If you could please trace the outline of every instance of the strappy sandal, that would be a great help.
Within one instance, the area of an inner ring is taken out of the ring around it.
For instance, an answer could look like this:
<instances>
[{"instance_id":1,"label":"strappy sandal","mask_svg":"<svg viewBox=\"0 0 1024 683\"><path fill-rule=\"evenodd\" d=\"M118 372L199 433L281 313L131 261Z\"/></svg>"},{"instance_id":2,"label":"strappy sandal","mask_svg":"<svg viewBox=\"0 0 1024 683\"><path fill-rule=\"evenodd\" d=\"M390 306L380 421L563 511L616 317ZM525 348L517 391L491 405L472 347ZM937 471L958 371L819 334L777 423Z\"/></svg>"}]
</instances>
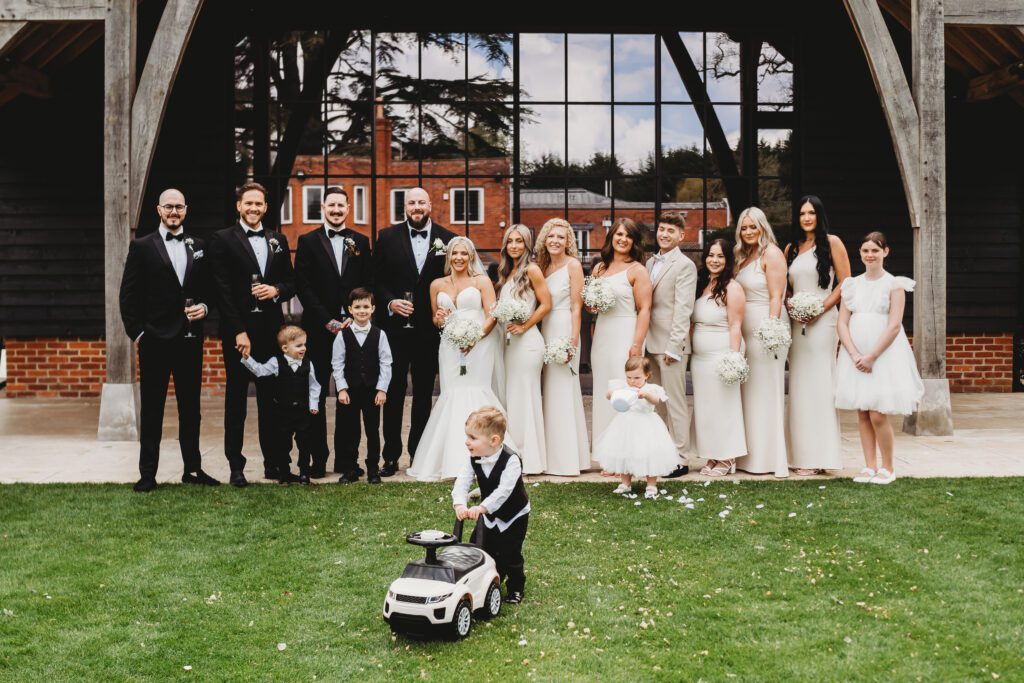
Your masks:
<instances>
[{"instance_id":1,"label":"strappy sandal","mask_svg":"<svg viewBox=\"0 0 1024 683\"><path fill-rule=\"evenodd\" d=\"M823 470L819 469L807 468L794 468L790 470L793 475L800 476L811 476L823 474Z\"/></svg>"},{"instance_id":2,"label":"strappy sandal","mask_svg":"<svg viewBox=\"0 0 1024 683\"><path fill-rule=\"evenodd\" d=\"M709 476L716 477L720 477L735 473L736 469L735 459L730 460L717 461L714 467L710 471Z\"/></svg>"},{"instance_id":3,"label":"strappy sandal","mask_svg":"<svg viewBox=\"0 0 1024 683\"><path fill-rule=\"evenodd\" d=\"M713 459L709 459L704 466L700 471L700 474L704 476L710 476L712 469L717 465L719 461Z\"/></svg>"}]
</instances>

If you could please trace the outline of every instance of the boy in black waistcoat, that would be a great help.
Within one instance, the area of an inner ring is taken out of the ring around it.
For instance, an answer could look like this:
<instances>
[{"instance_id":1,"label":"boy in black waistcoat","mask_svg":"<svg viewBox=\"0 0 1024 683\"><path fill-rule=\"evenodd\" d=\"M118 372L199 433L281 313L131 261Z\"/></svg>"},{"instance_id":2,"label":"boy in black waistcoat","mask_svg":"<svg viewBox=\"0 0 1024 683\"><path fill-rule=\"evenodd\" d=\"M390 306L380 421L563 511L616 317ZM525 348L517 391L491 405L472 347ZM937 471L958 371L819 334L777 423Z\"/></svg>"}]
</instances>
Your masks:
<instances>
[{"instance_id":1,"label":"boy in black waistcoat","mask_svg":"<svg viewBox=\"0 0 1024 683\"><path fill-rule=\"evenodd\" d=\"M336 445L335 459L344 473L339 481L345 483L358 481L357 459L360 440L360 414L367 434L366 470L368 483L381 484L379 472L380 440L379 430L381 406L385 404L392 373L392 355L387 336L380 328L371 322L375 309L373 293L366 288L355 288L350 292L348 310L354 321L335 336L332 355L332 367L336 385L338 402L336 411L337 433L344 435L344 442Z\"/></svg>"},{"instance_id":2,"label":"boy in black waistcoat","mask_svg":"<svg viewBox=\"0 0 1024 683\"><path fill-rule=\"evenodd\" d=\"M247 352L243 356L241 363L258 378L274 378L262 380L272 384L272 396L274 408L273 423L275 430L271 467L277 474L277 480L281 483L299 482L303 484L309 484L311 449L309 434L312 423L310 416L318 413L321 386L316 379L311 362L305 358L307 334L300 327L293 325L283 325L277 335L277 343L281 350L264 363L257 362ZM298 444L300 475L294 475L289 468L292 439Z\"/></svg>"},{"instance_id":3,"label":"boy in black waistcoat","mask_svg":"<svg viewBox=\"0 0 1024 683\"><path fill-rule=\"evenodd\" d=\"M499 576L506 581L506 603L517 604L523 601L525 580L522 547L526 536L530 506L522 477L521 458L502 444L508 424L504 413L496 407L486 406L471 413L466 422L466 444L470 457L466 467L456 480L452 493L453 504L457 518L479 520L473 534L474 543L483 531L481 523L487 527L483 537L483 548L495 560ZM467 497L474 478L479 484L482 500L479 505L467 509Z\"/></svg>"}]
</instances>

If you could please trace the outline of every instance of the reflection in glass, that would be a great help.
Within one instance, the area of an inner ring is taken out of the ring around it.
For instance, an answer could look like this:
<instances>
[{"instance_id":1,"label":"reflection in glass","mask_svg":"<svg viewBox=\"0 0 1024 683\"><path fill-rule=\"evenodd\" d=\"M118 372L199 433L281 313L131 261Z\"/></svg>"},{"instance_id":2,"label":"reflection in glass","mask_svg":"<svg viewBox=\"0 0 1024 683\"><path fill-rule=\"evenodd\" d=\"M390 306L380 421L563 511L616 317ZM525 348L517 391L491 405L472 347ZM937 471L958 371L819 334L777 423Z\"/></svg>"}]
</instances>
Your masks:
<instances>
[{"instance_id":1,"label":"reflection in glass","mask_svg":"<svg viewBox=\"0 0 1024 683\"><path fill-rule=\"evenodd\" d=\"M608 35L570 34L568 38L568 101L593 101L600 102L609 101L611 97L611 42Z\"/></svg>"},{"instance_id":2,"label":"reflection in glass","mask_svg":"<svg viewBox=\"0 0 1024 683\"><path fill-rule=\"evenodd\" d=\"M761 47L758 66L758 75L757 98L759 103L788 104L793 101L793 66L774 46L764 42Z\"/></svg>"},{"instance_id":3,"label":"reflection in glass","mask_svg":"<svg viewBox=\"0 0 1024 683\"><path fill-rule=\"evenodd\" d=\"M273 102L268 105L270 133L270 163L276 175L291 175L299 169L292 167L305 156L318 157L322 167L322 157L324 153L324 126L321 116L321 105L317 103L287 103ZM280 151L295 155L286 168L279 167L277 158ZM289 143L286 149L282 146L285 142Z\"/></svg>"},{"instance_id":4,"label":"reflection in glass","mask_svg":"<svg viewBox=\"0 0 1024 683\"><path fill-rule=\"evenodd\" d=\"M419 136L419 109L418 105L400 104L389 104L384 107L384 116L388 124L385 129L390 131L391 160L413 160L418 159ZM376 144L383 144L382 137L378 137Z\"/></svg>"},{"instance_id":5,"label":"reflection in glass","mask_svg":"<svg viewBox=\"0 0 1024 683\"><path fill-rule=\"evenodd\" d=\"M653 102L655 98L654 86L655 82L654 65L654 53L656 42L653 35L625 35L619 34L614 36L614 97L617 102Z\"/></svg>"},{"instance_id":6,"label":"reflection in glass","mask_svg":"<svg viewBox=\"0 0 1024 683\"><path fill-rule=\"evenodd\" d=\"M605 164L610 166L611 148L611 111L608 105L569 105L568 110L568 141L569 163L582 165Z\"/></svg>"},{"instance_id":7,"label":"reflection in glass","mask_svg":"<svg viewBox=\"0 0 1024 683\"><path fill-rule=\"evenodd\" d=\"M532 105L525 109L520 121L520 159L525 171L535 170L539 166L556 166L558 172L564 172L565 136L565 107L560 105Z\"/></svg>"},{"instance_id":8,"label":"reflection in glass","mask_svg":"<svg viewBox=\"0 0 1024 683\"><path fill-rule=\"evenodd\" d=\"M565 67L564 34L531 34L525 33L520 35L520 77L521 97L528 100L543 101L563 101L565 97Z\"/></svg>"},{"instance_id":9,"label":"reflection in glass","mask_svg":"<svg viewBox=\"0 0 1024 683\"><path fill-rule=\"evenodd\" d=\"M327 100L368 100L372 99L371 88L371 70L370 57L371 31L346 31L345 47L328 71L327 92Z\"/></svg>"},{"instance_id":10,"label":"reflection in glass","mask_svg":"<svg viewBox=\"0 0 1024 683\"><path fill-rule=\"evenodd\" d=\"M787 129L763 129L758 132L758 175L779 177L788 183L792 176L792 154L791 141L792 131Z\"/></svg>"},{"instance_id":11,"label":"reflection in glass","mask_svg":"<svg viewBox=\"0 0 1024 683\"><path fill-rule=\"evenodd\" d=\"M676 65L667 49L662 45L662 52L661 76L662 82L662 101L688 102L692 99L686 90ZM679 35L691 59L698 70L703 81L704 76L703 67L704 62L703 55L703 48L704 38L702 33L680 33Z\"/></svg>"},{"instance_id":12,"label":"reflection in glass","mask_svg":"<svg viewBox=\"0 0 1024 683\"><path fill-rule=\"evenodd\" d=\"M342 103L328 102L324 109L325 142L326 150L329 157L329 174L345 174L353 172L347 168L352 162L346 160L360 159L366 168L365 172L369 172L369 160L371 152L370 141L370 121L369 114L372 109L367 103Z\"/></svg>"},{"instance_id":13,"label":"reflection in glass","mask_svg":"<svg viewBox=\"0 0 1024 683\"><path fill-rule=\"evenodd\" d=\"M396 33L380 32L376 38L376 62L378 95L386 100L395 99L408 101L417 99L417 92L413 86L418 79L419 71L419 44L415 33Z\"/></svg>"},{"instance_id":14,"label":"reflection in glass","mask_svg":"<svg viewBox=\"0 0 1024 683\"><path fill-rule=\"evenodd\" d=\"M511 33L498 34L469 34L468 39L469 99L495 101L499 100L510 101L514 100L513 46Z\"/></svg>"},{"instance_id":15,"label":"reflection in glass","mask_svg":"<svg viewBox=\"0 0 1024 683\"><path fill-rule=\"evenodd\" d=\"M717 104L712 106L712 110L717 117L733 155L733 161L736 169L741 169L740 152L741 137L740 120L740 105L723 105ZM709 142L707 158L711 162L710 174L716 176L723 175L719 161L714 154Z\"/></svg>"},{"instance_id":16,"label":"reflection in glass","mask_svg":"<svg viewBox=\"0 0 1024 683\"><path fill-rule=\"evenodd\" d=\"M654 173L655 131L656 126L655 107L642 105L617 105L614 111L615 159L618 167L624 173L630 174L639 173Z\"/></svg>"},{"instance_id":17,"label":"reflection in glass","mask_svg":"<svg viewBox=\"0 0 1024 683\"><path fill-rule=\"evenodd\" d=\"M707 86L709 98L713 102L741 102L740 82L740 44L730 39L726 33L709 33L707 37Z\"/></svg>"},{"instance_id":18,"label":"reflection in glass","mask_svg":"<svg viewBox=\"0 0 1024 683\"><path fill-rule=\"evenodd\" d=\"M456 105L423 105L421 111L421 159L464 159L466 150L465 139L465 113L463 107Z\"/></svg>"},{"instance_id":19,"label":"reflection in glass","mask_svg":"<svg viewBox=\"0 0 1024 683\"><path fill-rule=\"evenodd\" d=\"M270 40L268 68L270 79L270 99L275 100L297 101L304 96L303 89L307 79L315 79L315 94L319 95L319 82L322 82L324 74L317 71L314 67L324 48L325 31L286 31L280 37Z\"/></svg>"},{"instance_id":20,"label":"reflection in glass","mask_svg":"<svg viewBox=\"0 0 1024 683\"><path fill-rule=\"evenodd\" d=\"M249 103L236 103L234 114L234 160L236 184L240 184L239 180L255 173L253 160L254 128L255 123L253 105Z\"/></svg>"},{"instance_id":21,"label":"reflection in glass","mask_svg":"<svg viewBox=\"0 0 1024 683\"><path fill-rule=\"evenodd\" d=\"M422 62L421 79L427 79L465 82L465 47L466 33L431 33L425 35L421 55Z\"/></svg>"},{"instance_id":22,"label":"reflection in glass","mask_svg":"<svg viewBox=\"0 0 1024 683\"><path fill-rule=\"evenodd\" d=\"M254 77L254 49L253 42L249 37L245 37L236 43L234 54L234 85L236 102L247 101L252 101L253 97Z\"/></svg>"},{"instance_id":23,"label":"reflection in glass","mask_svg":"<svg viewBox=\"0 0 1024 683\"><path fill-rule=\"evenodd\" d=\"M704 131L693 105L663 105L661 115L662 173L668 175L703 176L704 161L703 141Z\"/></svg>"},{"instance_id":24,"label":"reflection in glass","mask_svg":"<svg viewBox=\"0 0 1024 683\"><path fill-rule=\"evenodd\" d=\"M793 206L792 189L788 182L777 180L761 180L758 184L758 205L766 214L780 243L784 244L792 239L793 220L792 222Z\"/></svg>"},{"instance_id":25,"label":"reflection in glass","mask_svg":"<svg viewBox=\"0 0 1024 683\"><path fill-rule=\"evenodd\" d=\"M496 157L507 158L512 156L511 142L513 135L513 110L511 106L493 102L468 102L465 107L468 131L468 152L470 157Z\"/></svg>"}]
</instances>

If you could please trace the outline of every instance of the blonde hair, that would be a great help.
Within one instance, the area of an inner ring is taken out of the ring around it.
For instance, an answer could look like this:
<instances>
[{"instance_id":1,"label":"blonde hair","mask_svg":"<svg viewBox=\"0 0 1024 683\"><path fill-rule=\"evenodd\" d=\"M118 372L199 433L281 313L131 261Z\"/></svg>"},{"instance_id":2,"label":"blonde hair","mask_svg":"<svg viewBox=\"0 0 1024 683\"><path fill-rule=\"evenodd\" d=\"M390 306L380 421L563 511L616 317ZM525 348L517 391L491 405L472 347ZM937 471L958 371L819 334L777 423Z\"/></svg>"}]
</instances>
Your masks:
<instances>
[{"instance_id":1,"label":"blonde hair","mask_svg":"<svg viewBox=\"0 0 1024 683\"><path fill-rule=\"evenodd\" d=\"M513 282L512 293L514 298L523 299L526 292L531 286L527 273L533 253L533 239L531 230L523 224L513 224L505 232L503 236L498 269L498 279L495 286L499 291L506 282ZM517 265L507 253L507 242L512 232L516 232L523 238L525 250Z\"/></svg>"},{"instance_id":2,"label":"blonde hair","mask_svg":"<svg viewBox=\"0 0 1024 683\"><path fill-rule=\"evenodd\" d=\"M503 439L507 428L507 419L504 413L498 408L494 406L485 406L472 412L468 417L465 424L466 430L481 433L487 436L492 436L497 435Z\"/></svg>"},{"instance_id":3,"label":"blonde hair","mask_svg":"<svg viewBox=\"0 0 1024 683\"><path fill-rule=\"evenodd\" d=\"M283 347L287 344L308 335L302 327L296 325L286 324L281 327L277 333L276 340L279 347Z\"/></svg>"},{"instance_id":4,"label":"blonde hair","mask_svg":"<svg viewBox=\"0 0 1024 683\"><path fill-rule=\"evenodd\" d=\"M468 237L462 236L456 236L449 241L446 247L446 253L444 269L444 275L451 275L451 255L455 246L462 245L466 246L470 255L468 267L468 274L471 276L484 275L485 271L478 255L475 245Z\"/></svg>"},{"instance_id":5,"label":"blonde hair","mask_svg":"<svg viewBox=\"0 0 1024 683\"><path fill-rule=\"evenodd\" d=\"M641 369L646 377L650 377L652 373L652 366L650 360L645 356L632 356L626 360L624 368L626 372Z\"/></svg>"},{"instance_id":6,"label":"blonde hair","mask_svg":"<svg viewBox=\"0 0 1024 683\"><path fill-rule=\"evenodd\" d=\"M579 253L574 230L567 220L560 218L553 218L545 222L538 234L535 253L537 264L544 273L551 264L551 258L546 246L546 240L551 230L555 228L563 228L566 233L566 241L565 254L571 257L579 259Z\"/></svg>"},{"instance_id":7,"label":"blonde hair","mask_svg":"<svg viewBox=\"0 0 1024 683\"><path fill-rule=\"evenodd\" d=\"M749 257L752 248L745 244L741 237L741 226L744 220L748 218L760 229L761 233L758 240L756 256L761 256L769 244L778 246L776 238L765 213L759 207L748 207L740 213L736 224L734 254L737 267L745 263Z\"/></svg>"}]
</instances>

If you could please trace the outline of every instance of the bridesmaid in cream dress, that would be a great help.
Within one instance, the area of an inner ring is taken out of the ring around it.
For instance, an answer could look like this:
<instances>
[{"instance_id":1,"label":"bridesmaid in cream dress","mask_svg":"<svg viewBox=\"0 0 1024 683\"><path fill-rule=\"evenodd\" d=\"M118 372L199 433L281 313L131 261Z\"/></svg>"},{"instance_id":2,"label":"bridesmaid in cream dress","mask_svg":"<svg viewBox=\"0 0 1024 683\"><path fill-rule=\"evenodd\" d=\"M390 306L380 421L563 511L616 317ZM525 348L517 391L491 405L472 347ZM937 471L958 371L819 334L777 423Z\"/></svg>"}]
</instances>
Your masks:
<instances>
[{"instance_id":1,"label":"bridesmaid in cream dress","mask_svg":"<svg viewBox=\"0 0 1024 683\"><path fill-rule=\"evenodd\" d=\"M838 308L842 282L851 275L849 257L841 239L829 233L828 219L819 197L809 195L800 199L799 226L803 234L797 242L787 245L785 251L789 265L789 284L793 293L810 292L822 299L824 312L815 318L805 320L797 318L791 311L793 341L789 354L789 403L788 424L791 472L800 476L824 473L825 470L839 470L842 466L839 419L834 405Z\"/></svg>"},{"instance_id":2,"label":"bridesmaid in cream dress","mask_svg":"<svg viewBox=\"0 0 1024 683\"><path fill-rule=\"evenodd\" d=\"M643 234L632 219L622 218L617 220L601 250L601 262L593 269L593 276L607 280L616 296L615 306L610 310L599 314L595 326L591 351L591 364L593 377L592 444L596 442L615 414L606 395L610 379L625 381L624 365L628 357L643 355L643 343L648 330L652 297L652 286L644 263Z\"/></svg>"},{"instance_id":3,"label":"bridesmaid in cream dress","mask_svg":"<svg viewBox=\"0 0 1024 683\"><path fill-rule=\"evenodd\" d=\"M743 414L740 385L727 385L717 375L716 364L726 352L743 350L742 326L745 304L743 289L733 278L732 250L725 239L715 239L710 244L698 276L697 295L692 315L691 354L690 365L693 386L695 443L698 456L707 460L701 474L708 476L722 476L735 472L736 458L747 454L747 446L742 422Z\"/></svg>"},{"instance_id":4,"label":"bridesmaid in cream dress","mask_svg":"<svg viewBox=\"0 0 1024 683\"><path fill-rule=\"evenodd\" d=\"M536 255L537 263L545 276L551 299L552 311L542 320L541 329L545 344L567 338L577 351L568 365L550 364L544 367L542 387L545 443L547 457L547 474L575 476L591 468L590 450L578 371L584 273L579 261L574 232L567 220L556 218L546 222L538 235Z\"/></svg>"},{"instance_id":5,"label":"bridesmaid in cream dress","mask_svg":"<svg viewBox=\"0 0 1024 683\"><path fill-rule=\"evenodd\" d=\"M772 229L763 211L755 206L742 211L737 222L735 254L737 265L736 281L744 288L746 305L742 328L750 371L749 379L742 386L743 413L748 454L736 464L739 469L756 474L771 473L780 478L787 477L789 472L785 435L785 365L788 348L769 353L756 338L755 331L767 317L781 317L786 288L786 263L784 255L777 245Z\"/></svg>"},{"instance_id":6,"label":"bridesmaid in cream dress","mask_svg":"<svg viewBox=\"0 0 1024 683\"><path fill-rule=\"evenodd\" d=\"M519 445L523 474L538 474L547 470L543 408L541 397L541 375L543 367L544 340L537 326L551 309L551 298L541 269L531 261L533 240L531 230L524 225L516 224L508 228L503 236L497 283L501 299L513 298L527 303L532 312L530 317L523 323L514 322L507 324L500 348L504 349L505 393L509 435Z\"/></svg>"}]
</instances>

